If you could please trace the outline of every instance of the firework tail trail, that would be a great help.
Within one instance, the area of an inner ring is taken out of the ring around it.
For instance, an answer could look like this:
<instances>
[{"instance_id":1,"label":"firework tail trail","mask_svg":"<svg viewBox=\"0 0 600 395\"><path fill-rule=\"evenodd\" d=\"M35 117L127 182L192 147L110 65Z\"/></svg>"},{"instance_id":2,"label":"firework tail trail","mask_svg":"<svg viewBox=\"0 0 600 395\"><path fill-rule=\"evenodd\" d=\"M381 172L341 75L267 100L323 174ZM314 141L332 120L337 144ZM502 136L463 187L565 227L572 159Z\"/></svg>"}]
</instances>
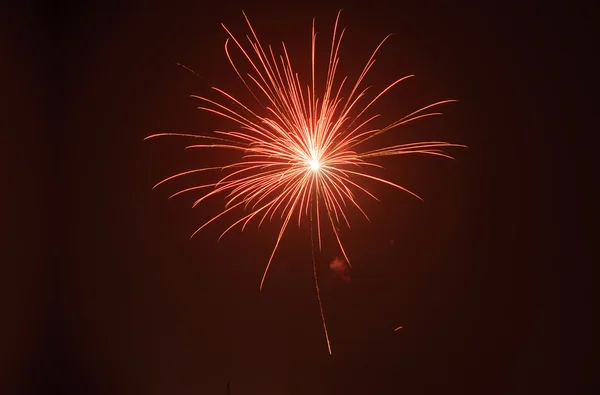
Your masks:
<instances>
[{"instance_id":1,"label":"firework tail trail","mask_svg":"<svg viewBox=\"0 0 600 395\"><path fill-rule=\"evenodd\" d=\"M317 273L316 266L315 252L314 233L315 231L313 221L312 208L311 206L310 221L311 252L312 257L313 275L317 298L319 306L326 342L328 349L329 354L332 355L331 346L327 329L326 322L321 299Z\"/></svg>"},{"instance_id":2,"label":"firework tail trail","mask_svg":"<svg viewBox=\"0 0 600 395\"><path fill-rule=\"evenodd\" d=\"M316 43L315 22L313 18L311 49L311 82L304 95L298 74L294 73L285 43L278 62L270 45L265 51L244 12L251 35L246 36L253 50L249 52L223 24L229 36L225 42L225 52L234 71L261 107L264 115L259 115L232 95L216 87L212 88L226 104L201 96L191 96L205 103L199 109L213 113L238 125L237 131L215 131L216 136L170 133L155 134L145 139L163 136L178 136L203 140L207 143L188 145L186 149L214 148L235 150L243 153L241 160L221 166L201 168L178 173L159 182L155 187L173 179L205 171L226 171L226 175L216 182L189 187L172 194L170 198L186 193L212 187L213 189L195 201L193 207L210 197L220 193L225 193L225 208L197 229L191 237L219 218L239 207L249 209L250 213L238 219L222 233L219 239L236 226L241 225L242 232L252 219L259 219L258 228L268 217L270 221L279 211L282 222L277 239L261 279L261 289L280 242L297 209L299 225L303 215L311 221L311 245L313 257L313 272L328 348L331 353L316 273L313 210L315 206L318 243L320 250L322 228L320 200L326 213L323 221L330 226L346 261L350 263L339 234L338 226L343 222L350 228L350 222L347 215L348 206L354 206L368 219L356 199L355 190L377 199L361 181L376 181L404 191L420 199L416 194L397 184L366 172L366 168L382 168L377 164L368 161L373 158L393 155L424 154L454 159L441 149L466 146L439 141L419 142L389 146L360 153L360 145L390 130L418 119L442 114L438 112L426 112L434 107L454 101L443 100L421 108L381 128L368 126L379 114L362 121L363 114L390 89L411 76L402 77L390 84L365 105L359 103L370 87L359 90L360 84L375 62L374 56L389 36L382 40L370 57L346 99L340 96L347 77L336 87L334 82L339 61L338 53L345 28L338 34L339 12L335 21L323 94L319 99L315 90L315 49ZM242 75L231 56L229 46L232 41L255 72Z\"/></svg>"}]
</instances>

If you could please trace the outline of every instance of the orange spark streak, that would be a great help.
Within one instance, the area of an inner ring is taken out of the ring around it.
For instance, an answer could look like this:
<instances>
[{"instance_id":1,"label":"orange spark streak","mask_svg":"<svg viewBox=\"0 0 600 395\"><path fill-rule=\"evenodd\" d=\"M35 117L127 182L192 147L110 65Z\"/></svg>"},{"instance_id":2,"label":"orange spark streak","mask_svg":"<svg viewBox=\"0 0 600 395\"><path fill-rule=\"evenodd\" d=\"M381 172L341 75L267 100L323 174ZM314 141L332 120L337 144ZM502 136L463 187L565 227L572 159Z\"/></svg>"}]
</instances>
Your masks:
<instances>
[{"instance_id":1,"label":"orange spark streak","mask_svg":"<svg viewBox=\"0 0 600 395\"><path fill-rule=\"evenodd\" d=\"M223 102L196 95L191 96L203 102L199 109L213 113L238 125L240 130L228 132L215 131L220 137L172 133L155 134L145 139L166 136L175 136L213 140L203 144L188 145L187 149L225 149L244 152L240 161L219 166L194 169L173 175L155 184L155 188L173 179L205 171L215 171L227 173L216 182L185 188L174 193L171 197L209 187L214 189L194 201L194 207L210 196L225 193L225 208L197 229L192 236L214 221L241 206L248 213L239 217L221 235L219 239L240 224L242 231L254 218L260 218L258 228L268 216L271 220L278 212L282 225L260 282L261 290L270 266L291 219L297 213L299 226L303 217L310 220L314 280L329 353L331 349L317 281L313 233L313 207L316 215L316 231L320 251L322 230L321 203L326 211L326 223L331 229L346 261L350 262L340 237L340 226L343 222L350 229L349 206L355 207L368 219L355 197L355 192L359 191L377 200L362 182L366 178L398 188L417 198L422 199L404 187L368 172L381 166L368 160L375 157L411 154L424 154L454 159L443 148L466 146L439 141L419 142L387 146L369 151L361 150L362 143L407 123L442 113L426 111L455 100L443 100L421 108L381 128L366 127L381 114L371 115L368 119L364 115L385 93L414 75L403 76L387 86L366 103L362 103L369 88L361 88L361 83L375 63L375 56L389 36L385 37L374 50L346 98L341 96L347 77L336 85L336 73L340 59L338 55L345 28L338 35L339 11L334 26L324 90L319 97L315 91L315 58L316 36L314 18L311 35L311 81L304 92L298 74L293 71L287 49L282 42L283 54L277 58L271 46L265 50L245 13L243 14L251 33L247 38L252 50L248 49L222 24L229 37L225 42L225 54L236 74L259 104L260 111L254 111L230 94L216 87L211 88L220 94ZM249 64L251 72L242 74L231 56L230 43L234 44Z\"/></svg>"}]
</instances>

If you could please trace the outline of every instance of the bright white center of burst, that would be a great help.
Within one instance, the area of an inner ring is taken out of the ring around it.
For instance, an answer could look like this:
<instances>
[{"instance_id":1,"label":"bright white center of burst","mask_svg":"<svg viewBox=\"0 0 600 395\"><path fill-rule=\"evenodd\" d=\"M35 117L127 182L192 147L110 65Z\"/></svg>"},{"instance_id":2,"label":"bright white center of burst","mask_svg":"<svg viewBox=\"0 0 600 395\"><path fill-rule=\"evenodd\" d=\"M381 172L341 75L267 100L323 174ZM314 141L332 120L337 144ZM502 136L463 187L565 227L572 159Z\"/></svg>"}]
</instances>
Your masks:
<instances>
[{"instance_id":1,"label":"bright white center of burst","mask_svg":"<svg viewBox=\"0 0 600 395\"><path fill-rule=\"evenodd\" d=\"M310 161L311 170L316 171L320 168L320 164L318 160L314 159Z\"/></svg>"}]
</instances>

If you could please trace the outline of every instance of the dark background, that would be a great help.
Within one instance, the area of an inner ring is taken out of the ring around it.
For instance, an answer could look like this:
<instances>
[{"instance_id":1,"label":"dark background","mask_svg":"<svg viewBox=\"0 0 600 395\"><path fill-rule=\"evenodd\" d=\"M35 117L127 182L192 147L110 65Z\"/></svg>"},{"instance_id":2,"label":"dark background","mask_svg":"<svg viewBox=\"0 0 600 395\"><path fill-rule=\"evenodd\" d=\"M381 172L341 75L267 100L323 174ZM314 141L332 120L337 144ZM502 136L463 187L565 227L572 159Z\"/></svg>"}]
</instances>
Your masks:
<instances>
[{"instance_id":1,"label":"dark background","mask_svg":"<svg viewBox=\"0 0 600 395\"><path fill-rule=\"evenodd\" d=\"M322 2L240 4L191 2L168 2L32 7L4 14L2 46L10 95L4 96L10 138L3 168L8 183L5 208L8 255L6 285L2 377L8 393L157 394L221 394L231 381L231 394L520 393L580 393L590 369L575 367L590 351L575 341L591 330L572 314L589 308L583 283L575 307L566 307L566 287L583 275L570 276L572 266L586 261L587 230L575 225L580 213L578 181L585 177L576 164L585 111L582 105L589 91L583 56L592 34L583 9L536 8L526 2L500 8L425 2L392 7L372 1L355 6ZM349 27L342 45L340 73L356 76L381 38L394 32L365 83L379 87L412 72L418 76L390 93L377 107L386 122L437 99L454 98L460 101L444 108L445 116L394 131L397 142L436 138L466 144L470 149L454 151L458 161L421 157L385 160L386 176L423 196L424 204L394 189L372 185L382 203L363 201L372 223L352 212L353 230L344 234L353 267L350 285L335 283L326 269L335 252L330 242L318 258L324 306L334 355L327 355L314 289L307 228L292 229L283 240L261 294L257 288L276 235L276 225L233 232L216 244L224 220L189 242L189 235L222 206L218 198L192 210L193 197L166 200L177 184L151 191L152 184L176 172L217 161L219 154L183 151L184 139L141 141L148 134L164 132L203 133L228 126L223 120L199 111L189 94L207 94L212 84L246 97L225 56L223 22L241 37L246 31L241 10L245 10L264 44L285 41L297 71L308 77L311 19L317 17L318 44L324 57L337 10L344 7L340 25ZM175 64L191 66L200 78ZM575 336L566 336L566 328L575 326Z\"/></svg>"}]
</instances>

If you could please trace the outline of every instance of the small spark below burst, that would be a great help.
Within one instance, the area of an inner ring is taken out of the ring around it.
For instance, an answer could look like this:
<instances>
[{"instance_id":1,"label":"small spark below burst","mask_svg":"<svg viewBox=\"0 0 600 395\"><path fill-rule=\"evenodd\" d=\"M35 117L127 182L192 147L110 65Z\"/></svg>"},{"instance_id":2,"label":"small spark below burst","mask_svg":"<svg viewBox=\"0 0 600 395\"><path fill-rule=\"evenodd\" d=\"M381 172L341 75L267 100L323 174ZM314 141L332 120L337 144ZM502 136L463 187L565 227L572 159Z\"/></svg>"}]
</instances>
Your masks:
<instances>
[{"instance_id":1,"label":"small spark below burst","mask_svg":"<svg viewBox=\"0 0 600 395\"><path fill-rule=\"evenodd\" d=\"M323 89L320 96L316 89L315 54L316 38L315 23L313 18L310 65L312 77L309 84L303 85L298 74L293 70L286 46L282 42L282 53L277 56L271 46L264 48L244 12L251 34L246 35L250 48L244 45L222 24L228 35L224 49L232 68L259 105L254 108L221 89L212 87L221 100L194 95L202 104L199 109L213 113L233 123L237 128L227 131L215 131L215 136L175 133L162 133L145 137L177 136L200 140L198 144L187 145L186 149L222 149L236 151L241 154L239 160L217 166L194 169L173 175L155 184L155 188L173 179L202 172L215 172L219 178L214 182L188 187L172 194L169 198L209 188L213 189L194 201L193 208L213 195L224 194L226 203L223 210L200 226L191 237L213 222L236 209L246 209L221 235L219 239L237 226L243 231L251 221L258 222L258 227L278 216L282 223L260 282L262 289L270 266L283 236L292 222L310 221L314 280L327 346L331 355L331 348L321 301L316 271L315 248L321 249L322 233L326 230L333 234L342 256L339 261L351 266L340 236L341 226L350 227L350 209L354 208L369 220L357 199L357 193L378 200L365 181L380 183L399 189L419 199L415 192L375 174L382 166L372 161L380 157L414 154L435 156L453 159L444 149L465 146L442 141L414 142L384 146L374 149L364 149L364 142L376 142L378 136L416 120L441 115L435 108L456 100L444 100L425 106L382 127L376 127L372 124L380 115L367 116L367 110L388 91L413 76L409 75L396 80L369 100L365 101L370 87L361 88L363 81L375 62L375 55L390 36L383 39L372 54L354 85L347 85L347 76L340 81L336 74L339 63L339 49L345 30L338 31L339 13L336 18ZM232 45L250 66L250 72L243 73L232 59ZM340 270L343 265L337 264L333 270Z\"/></svg>"},{"instance_id":2,"label":"small spark below burst","mask_svg":"<svg viewBox=\"0 0 600 395\"><path fill-rule=\"evenodd\" d=\"M351 279L349 271L349 267L348 263L338 257L337 257L331 261L329 265L331 271L334 277L343 281L349 283Z\"/></svg>"},{"instance_id":3,"label":"small spark below burst","mask_svg":"<svg viewBox=\"0 0 600 395\"><path fill-rule=\"evenodd\" d=\"M394 329L394 333L395 332L403 328L403 326L398 326L398 327Z\"/></svg>"}]
</instances>

